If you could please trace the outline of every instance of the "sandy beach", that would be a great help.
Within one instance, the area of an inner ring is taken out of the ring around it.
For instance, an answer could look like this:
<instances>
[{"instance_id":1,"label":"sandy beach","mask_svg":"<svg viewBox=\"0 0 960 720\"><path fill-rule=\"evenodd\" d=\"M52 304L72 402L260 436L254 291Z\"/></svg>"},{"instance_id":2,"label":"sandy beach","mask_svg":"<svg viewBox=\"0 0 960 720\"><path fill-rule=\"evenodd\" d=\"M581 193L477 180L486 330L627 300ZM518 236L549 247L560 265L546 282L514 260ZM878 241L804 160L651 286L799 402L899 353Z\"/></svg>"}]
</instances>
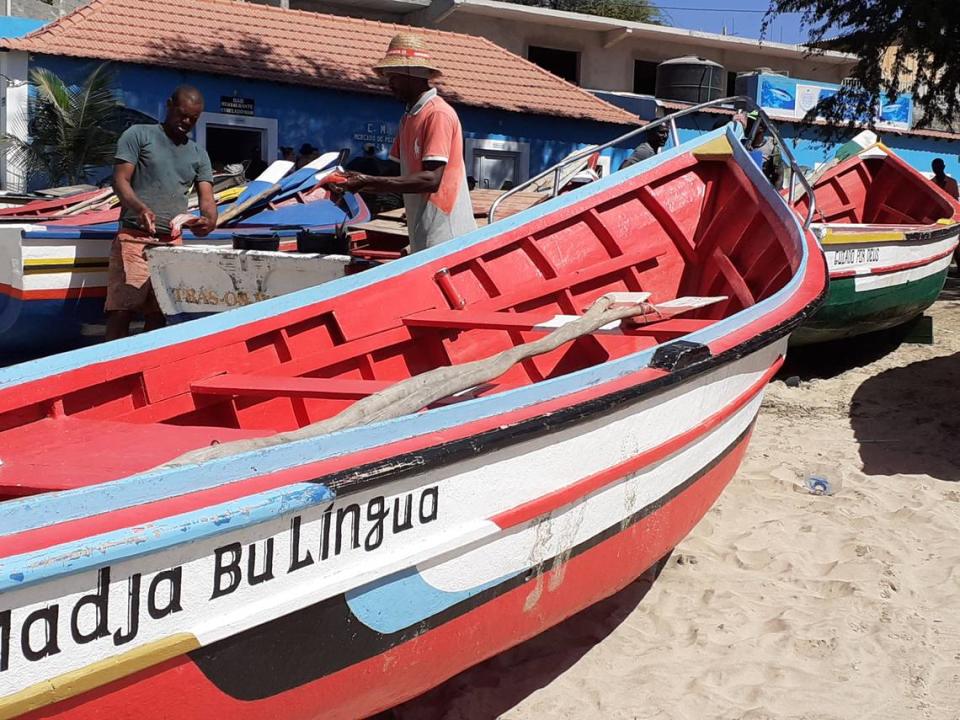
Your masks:
<instances>
[{"instance_id":1,"label":"sandy beach","mask_svg":"<svg viewBox=\"0 0 960 720\"><path fill-rule=\"evenodd\" d=\"M934 319L934 344L907 344L894 335L795 352L767 392L746 461L716 505L672 554L658 577L652 574L541 636L457 676L434 691L393 711L396 720L451 720L573 718L624 720L727 719L760 720L907 719L958 720L960 711L960 281L951 278L939 302L927 312ZM804 485L807 472L823 465L837 490L833 496L812 496ZM800 377L799 387L784 382L790 376Z\"/></svg>"}]
</instances>

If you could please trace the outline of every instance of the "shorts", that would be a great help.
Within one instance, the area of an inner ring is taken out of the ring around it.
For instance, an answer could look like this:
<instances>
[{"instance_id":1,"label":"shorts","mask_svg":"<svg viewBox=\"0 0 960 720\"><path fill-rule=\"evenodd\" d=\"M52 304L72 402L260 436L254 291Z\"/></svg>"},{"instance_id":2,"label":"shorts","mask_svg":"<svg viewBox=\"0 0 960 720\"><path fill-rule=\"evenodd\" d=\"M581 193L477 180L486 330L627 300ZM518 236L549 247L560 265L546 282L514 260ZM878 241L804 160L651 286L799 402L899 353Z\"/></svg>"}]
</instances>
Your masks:
<instances>
[{"instance_id":1,"label":"shorts","mask_svg":"<svg viewBox=\"0 0 960 720\"><path fill-rule=\"evenodd\" d=\"M109 262L107 292L105 308L107 312L116 311L127 311L140 313L146 315L159 313L160 309L150 279L149 269L145 254L146 248L153 246L180 244L179 240L173 241L167 236L153 236L143 231L125 228L121 228L112 242Z\"/></svg>"}]
</instances>

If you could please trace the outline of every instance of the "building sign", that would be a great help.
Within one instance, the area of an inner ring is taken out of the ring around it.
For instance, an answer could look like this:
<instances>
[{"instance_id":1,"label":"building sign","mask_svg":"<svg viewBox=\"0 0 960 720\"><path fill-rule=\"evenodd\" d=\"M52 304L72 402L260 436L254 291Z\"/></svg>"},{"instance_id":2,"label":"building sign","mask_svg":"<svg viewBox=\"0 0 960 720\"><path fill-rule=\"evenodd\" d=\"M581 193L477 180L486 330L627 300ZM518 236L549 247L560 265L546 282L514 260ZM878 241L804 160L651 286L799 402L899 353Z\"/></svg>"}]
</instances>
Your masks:
<instances>
[{"instance_id":1,"label":"building sign","mask_svg":"<svg viewBox=\"0 0 960 720\"><path fill-rule=\"evenodd\" d=\"M226 114L249 116L255 116L255 101L251 98L247 98L228 96L221 96L220 101L220 112Z\"/></svg>"},{"instance_id":2,"label":"building sign","mask_svg":"<svg viewBox=\"0 0 960 720\"><path fill-rule=\"evenodd\" d=\"M388 150L393 144L395 133L391 126L384 122L375 121L365 123L361 129L353 133L352 138L356 143L361 144L372 143L383 147Z\"/></svg>"},{"instance_id":3,"label":"building sign","mask_svg":"<svg viewBox=\"0 0 960 720\"><path fill-rule=\"evenodd\" d=\"M806 81L779 75L758 74L749 78L751 86L745 93L754 96L761 107L772 117L787 119L803 119L809 111L817 107L820 103L837 94L842 89L839 85ZM874 120L878 127L903 130L911 129L913 117L913 102L911 94L902 94L893 102L884 101L877 109ZM848 119L855 119L851 115Z\"/></svg>"}]
</instances>

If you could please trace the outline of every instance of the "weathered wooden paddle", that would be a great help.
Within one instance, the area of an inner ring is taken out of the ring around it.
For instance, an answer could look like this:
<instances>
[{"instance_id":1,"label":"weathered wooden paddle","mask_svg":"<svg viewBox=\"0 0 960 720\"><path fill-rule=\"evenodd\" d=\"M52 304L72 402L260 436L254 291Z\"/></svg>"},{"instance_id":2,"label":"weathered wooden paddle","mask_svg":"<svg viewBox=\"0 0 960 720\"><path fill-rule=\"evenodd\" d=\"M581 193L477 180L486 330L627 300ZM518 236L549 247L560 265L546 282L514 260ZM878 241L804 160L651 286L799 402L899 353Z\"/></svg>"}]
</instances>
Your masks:
<instances>
[{"instance_id":1,"label":"weathered wooden paddle","mask_svg":"<svg viewBox=\"0 0 960 720\"><path fill-rule=\"evenodd\" d=\"M309 178L330 165L337 157L338 153L328 153L323 155L286 177L282 176L276 178L272 184L252 194L245 198L241 196L234 204L218 217L217 228L235 219L257 205L265 202L288 189L295 190L301 187Z\"/></svg>"},{"instance_id":2,"label":"weathered wooden paddle","mask_svg":"<svg viewBox=\"0 0 960 720\"><path fill-rule=\"evenodd\" d=\"M251 207L270 198L280 190L280 181L294 164L288 161L275 161L254 180L249 183L247 187L230 207L218 215L217 228L237 217Z\"/></svg>"}]
</instances>

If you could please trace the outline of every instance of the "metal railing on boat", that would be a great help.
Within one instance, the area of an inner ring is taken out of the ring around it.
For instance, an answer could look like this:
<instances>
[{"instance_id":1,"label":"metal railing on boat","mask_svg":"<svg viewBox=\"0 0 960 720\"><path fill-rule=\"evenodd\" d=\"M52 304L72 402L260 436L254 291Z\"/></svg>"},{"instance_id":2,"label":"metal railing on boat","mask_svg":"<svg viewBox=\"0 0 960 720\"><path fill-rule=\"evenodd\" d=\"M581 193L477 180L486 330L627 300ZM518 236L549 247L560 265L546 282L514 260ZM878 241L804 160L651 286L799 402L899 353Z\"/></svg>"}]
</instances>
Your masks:
<instances>
[{"instance_id":1,"label":"metal railing on boat","mask_svg":"<svg viewBox=\"0 0 960 720\"><path fill-rule=\"evenodd\" d=\"M731 106L738 111L757 112L758 121L753 124L750 146L761 128L766 128L776 142L777 149L786 160L790 171L789 193L786 198L794 198L796 186L800 184L802 192L808 196L808 206L803 228L809 228L816 210L813 190L791 152L782 139L775 125L753 99L747 96L734 96L701 103L665 116L628 132L601 145L590 147L569 156L553 166L507 191L495 200L488 211L488 223L494 222L497 209L507 198L536 184L552 175L553 181L550 197L555 197L560 191L560 180L563 169L596 153L625 142L662 125L667 125L675 147L680 144L676 120L682 117L700 112L709 108Z\"/></svg>"}]
</instances>

